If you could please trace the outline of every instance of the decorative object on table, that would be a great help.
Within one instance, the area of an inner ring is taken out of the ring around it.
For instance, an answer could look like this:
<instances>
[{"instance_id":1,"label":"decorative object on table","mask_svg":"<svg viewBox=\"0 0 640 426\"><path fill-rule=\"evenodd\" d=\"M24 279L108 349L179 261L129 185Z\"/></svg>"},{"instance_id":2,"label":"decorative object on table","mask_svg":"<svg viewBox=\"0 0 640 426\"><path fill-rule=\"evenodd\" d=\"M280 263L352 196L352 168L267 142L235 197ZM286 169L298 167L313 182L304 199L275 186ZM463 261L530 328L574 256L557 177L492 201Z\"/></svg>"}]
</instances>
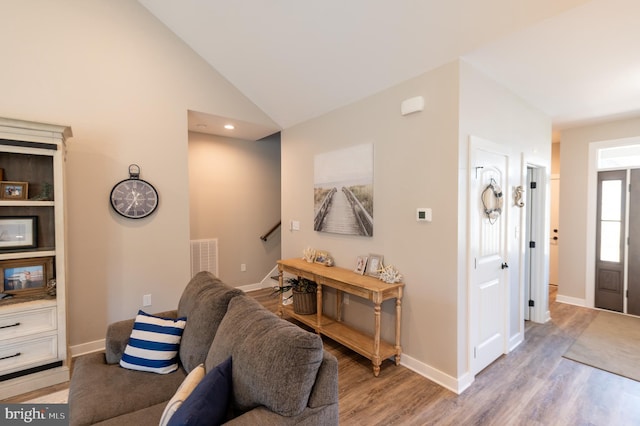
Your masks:
<instances>
[{"instance_id":1,"label":"decorative object on table","mask_svg":"<svg viewBox=\"0 0 640 426\"><path fill-rule=\"evenodd\" d=\"M524 189L522 185L520 185L514 188L514 205L521 208L524 207L525 204L523 199L524 195Z\"/></svg>"},{"instance_id":2,"label":"decorative object on table","mask_svg":"<svg viewBox=\"0 0 640 426\"><path fill-rule=\"evenodd\" d=\"M321 250L317 250L314 262L317 263L321 264L325 266L329 266L329 267L334 265L334 261L331 255L326 251Z\"/></svg>"},{"instance_id":3,"label":"decorative object on table","mask_svg":"<svg viewBox=\"0 0 640 426\"><path fill-rule=\"evenodd\" d=\"M316 155L314 159L314 231L353 235L373 236L373 143L367 143Z\"/></svg>"},{"instance_id":4,"label":"decorative object on table","mask_svg":"<svg viewBox=\"0 0 640 426\"><path fill-rule=\"evenodd\" d=\"M403 277L399 272L392 264L388 266L381 266L379 274L379 279L385 282L390 284L397 283L402 281Z\"/></svg>"},{"instance_id":5,"label":"decorative object on table","mask_svg":"<svg viewBox=\"0 0 640 426\"><path fill-rule=\"evenodd\" d=\"M118 182L113 188L110 195L111 204L114 210L119 214L124 217L132 219L142 219L152 214L157 209L159 200L158 191L148 182L140 179L140 167L134 163L129 166L129 178Z\"/></svg>"},{"instance_id":6,"label":"decorative object on table","mask_svg":"<svg viewBox=\"0 0 640 426\"><path fill-rule=\"evenodd\" d=\"M379 277L380 269L383 263L383 256L378 254L369 254L368 259L366 270L366 274L373 277Z\"/></svg>"},{"instance_id":7,"label":"decorative object on table","mask_svg":"<svg viewBox=\"0 0 640 426\"><path fill-rule=\"evenodd\" d=\"M57 292L56 285L56 279L54 278L47 280L46 290L48 295L52 296L56 296Z\"/></svg>"},{"instance_id":8,"label":"decorative object on table","mask_svg":"<svg viewBox=\"0 0 640 426\"><path fill-rule=\"evenodd\" d=\"M34 258L0 261L0 276L2 279L2 291L5 293L16 294L22 294L43 293L47 291L46 286L47 282L53 277L53 257L41 257L39 258Z\"/></svg>"},{"instance_id":9,"label":"decorative object on table","mask_svg":"<svg viewBox=\"0 0 640 426\"><path fill-rule=\"evenodd\" d=\"M0 250L28 249L37 247L37 216L8 216L6 217L0 217Z\"/></svg>"},{"instance_id":10,"label":"decorative object on table","mask_svg":"<svg viewBox=\"0 0 640 426\"><path fill-rule=\"evenodd\" d=\"M356 265L354 271L355 272L361 275L363 275L365 271L367 265L368 257L366 256L358 256L356 261Z\"/></svg>"},{"instance_id":11,"label":"decorative object on table","mask_svg":"<svg viewBox=\"0 0 640 426\"><path fill-rule=\"evenodd\" d=\"M33 198L32 199L32 200L37 201L52 201L53 199L53 185L49 183L43 183L41 191L38 195Z\"/></svg>"},{"instance_id":12,"label":"decorative object on table","mask_svg":"<svg viewBox=\"0 0 640 426\"><path fill-rule=\"evenodd\" d=\"M490 182L481 194L481 198L485 215L489 218L489 224L493 224L497 221L501 214L504 201L502 190L495 180L491 178Z\"/></svg>"},{"instance_id":13,"label":"decorative object on table","mask_svg":"<svg viewBox=\"0 0 640 426\"><path fill-rule=\"evenodd\" d=\"M26 200L28 196L28 182L1 181L0 184L0 199L9 200Z\"/></svg>"},{"instance_id":14,"label":"decorative object on table","mask_svg":"<svg viewBox=\"0 0 640 426\"><path fill-rule=\"evenodd\" d=\"M316 250L311 247L308 247L303 250L303 259L312 264L315 260L316 254Z\"/></svg>"},{"instance_id":15,"label":"decorative object on table","mask_svg":"<svg viewBox=\"0 0 640 426\"><path fill-rule=\"evenodd\" d=\"M317 285L314 281L301 277L296 277L294 278L286 278L285 283L282 287L278 286L273 287L273 294L283 294L291 291L291 295L283 298L283 302L291 298L293 302L293 308L295 313L305 315L317 313Z\"/></svg>"}]
</instances>

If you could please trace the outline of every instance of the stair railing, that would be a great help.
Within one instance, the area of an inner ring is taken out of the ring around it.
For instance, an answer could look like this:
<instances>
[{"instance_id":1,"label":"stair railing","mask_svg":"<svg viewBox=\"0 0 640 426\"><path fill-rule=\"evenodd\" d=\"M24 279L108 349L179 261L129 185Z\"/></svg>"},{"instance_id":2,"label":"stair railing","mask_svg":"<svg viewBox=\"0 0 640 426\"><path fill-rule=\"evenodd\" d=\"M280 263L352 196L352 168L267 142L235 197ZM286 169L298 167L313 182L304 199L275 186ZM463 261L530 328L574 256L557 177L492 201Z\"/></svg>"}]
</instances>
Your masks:
<instances>
[{"instance_id":1,"label":"stair railing","mask_svg":"<svg viewBox=\"0 0 640 426\"><path fill-rule=\"evenodd\" d=\"M281 226L281 221L278 222L278 223L274 225L271 229L264 234L265 235L260 236L260 239L263 241L267 241L268 237L276 230Z\"/></svg>"}]
</instances>

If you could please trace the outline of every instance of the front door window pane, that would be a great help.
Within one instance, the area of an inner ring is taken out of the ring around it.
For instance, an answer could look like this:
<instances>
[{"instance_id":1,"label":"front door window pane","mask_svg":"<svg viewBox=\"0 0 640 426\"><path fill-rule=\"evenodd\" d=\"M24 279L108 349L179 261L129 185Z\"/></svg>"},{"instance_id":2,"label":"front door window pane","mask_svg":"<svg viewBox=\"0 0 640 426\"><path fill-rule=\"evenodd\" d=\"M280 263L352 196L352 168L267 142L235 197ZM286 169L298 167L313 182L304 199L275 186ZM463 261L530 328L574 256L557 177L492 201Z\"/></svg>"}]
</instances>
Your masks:
<instances>
[{"instance_id":1,"label":"front door window pane","mask_svg":"<svg viewBox=\"0 0 640 426\"><path fill-rule=\"evenodd\" d=\"M620 262L621 255L620 248L622 208L621 200L622 194L622 180L607 180L602 182L601 203L601 210L600 261Z\"/></svg>"},{"instance_id":2,"label":"front door window pane","mask_svg":"<svg viewBox=\"0 0 640 426\"><path fill-rule=\"evenodd\" d=\"M621 187L622 183L621 180L608 180L602 182L601 213L601 219L607 221L611 220L616 221L621 221Z\"/></svg>"},{"instance_id":3,"label":"front door window pane","mask_svg":"<svg viewBox=\"0 0 640 426\"><path fill-rule=\"evenodd\" d=\"M620 262L620 236L621 224L618 222L601 222L601 235L600 260L612 262Z\"/></svg>"}]
</instances>

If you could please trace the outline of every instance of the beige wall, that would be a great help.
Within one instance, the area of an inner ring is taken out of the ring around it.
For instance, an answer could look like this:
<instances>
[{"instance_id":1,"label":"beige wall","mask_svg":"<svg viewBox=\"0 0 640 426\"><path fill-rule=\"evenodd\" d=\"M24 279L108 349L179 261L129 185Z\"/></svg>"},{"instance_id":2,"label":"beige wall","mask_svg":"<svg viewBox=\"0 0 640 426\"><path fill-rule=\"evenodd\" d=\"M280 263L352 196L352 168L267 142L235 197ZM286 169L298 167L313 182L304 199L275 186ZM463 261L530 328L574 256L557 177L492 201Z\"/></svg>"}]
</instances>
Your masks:
<instances>
[{"instance_id":1,"label":"beige wall","mask_svg":"<svg viewBox=\"0 0 640 426\"><path fill-rule=\"evenodd\" d=\"M281 229L276 230L265 243L258 238L280 220L280 138L276 136L255 142L189 132L189 171L191 239L218 238L219 250L219 277L230 285L239 286L259 283L275 266L281 255ZM240 264L246 264L246 273L240 270Z\"/></svg>"},{"instance_id":2,"label":"beige wall","mask_svg":"<svg viewBox=\"0 0 640 426\"><path fill-rule=\"evenodd\" d=\"M554 142L552 145L551 174L554 175L559 175L560 173L560 153L561 149L560 142Z\"/></svg>"},{"instance_id":3,"label":"beige wall","mask_svg":"<svg viewBox=\"0 0 640 426\"><path fill-rule=\"evenodd\" d=\"M640 136L640 119L634 118L576 128L563 131L561 137L561 145L562 183L560 187L560 228L562 232L562 243L559 247L559 280L558 297L579 304L584 304L589 296L586 292L586 284L588 280L593 281L593 269L589 265L590 257L595 256L595 242L588 239L587 234L595 235L595 223L588 223L586 212L594 206L588 206L588 167L590 143L634 137Z\"/></svg>"},{"instance_id":4,"label":"beige wall","mask_svg":"<svg viewBox=\"0 0 640 426\"><path fill-rule=\"evenodd\" d=\"M306 246L328 250L334 257L338 266L354 268L357 255L376 253L384 255L384 264L393 264L404 275L406 284L402 321L402 345L406 354L450 374L455 371L456 337L456 283L457 169L457 64L450 64L343 108L282 132L282 221L300 220L301 231L283 231L283 257L299 257ZM357 237L315 232L313 228L313 155L370 142L374 147L374 237ZM370 305L352 298L344 319L364 330L372 329L373 317ZM403 100L420 95L425 97L425 111L405 116L400 115L400 105ZM383 303L383 333L392 341L394 303ZM416 222L415 216L417 207L433 208L433 223Z\"/></svg>"},{"instance_id":5,"label":"beige wall","mask_svg":"<svg viewBox=\"0 0 640 426\"><path fill-rule=\"evenodd\" d=\"M466 251L466 177L469 134L479 136L516 148L518 161L523 151L530 161L549 168L550 156L550 120L464 62L454 62L336 111L284 131L282 143L283 220L300 220L301 231L283 231L283 257L298 257L306 246L328 250L335 256L337 265L352 268L358 254L383 253L386 264L394 264L405 276L406 290L403 302L402 339L404 355L423 364L435 375L441 373L457 379L468 370ZM374 234L372 238L340 236L313 231L313 205L312 196L314 155L363 143L374 143ZM352 300L345 319L362 329L370 330L372 325L370 304ZM403 117L399 114L400 101L418 95L425 96L425 111ZM419 223L414 219L417 206L433 208L433 223ZM383 324L390 339L393 304L383 305ZM515 287L520 268L514 267ZM517 319L518 305L509 317Z\"/></svg>"},{"instance_id":6,"label":"beige wall","mask_svg":"<svg viewBox=\"0 0 640 426\"><path fill-rule=\"evenodd\" d=\"M3 59L0 69L0 116L72 126L74 134L68 145L67 165L69 334L71 346L102 339L108 322L133 316L141 305L143 294L152 294L153 304L148 310L159 311L175 307L180 294L189 277L189 203L187 110L191 109L273 126L259 110L172 34L135 1L115 0L95 0L87 1L7 0L0 3L0 15L4 18L0 30L0 42ZM140 165L143 178L154 184L160 193L160 207L152 217L137 221L120 218L110 210L108 196L114 184L128 176L128 167L132 162Z\"/></svg>"}]
</instances>

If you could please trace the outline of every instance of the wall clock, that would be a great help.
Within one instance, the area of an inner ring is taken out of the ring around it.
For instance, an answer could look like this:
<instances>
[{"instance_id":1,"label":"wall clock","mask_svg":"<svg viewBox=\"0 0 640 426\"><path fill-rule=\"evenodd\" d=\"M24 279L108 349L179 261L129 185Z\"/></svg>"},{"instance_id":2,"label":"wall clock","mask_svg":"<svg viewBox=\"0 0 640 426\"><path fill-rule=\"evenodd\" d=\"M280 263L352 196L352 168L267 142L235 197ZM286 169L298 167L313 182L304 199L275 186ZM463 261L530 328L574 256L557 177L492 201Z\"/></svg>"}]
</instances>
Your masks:
<instances>
[{"instance_id":1,"label":"wall clock","mask_svg":"<svg viewBox=\"0 0 640 426\"><path fill-rule=\"evenodd\" d=\"M157 209L159 198L158 193L154 187L149 183L139 178L140 174L140 167L134 163L129 166L129 178L118 182L113 188L110 195L110 199L111 205L116 212L124 217L132 219L141 219L150 215Z\"/></svg>"}]
</instances>

